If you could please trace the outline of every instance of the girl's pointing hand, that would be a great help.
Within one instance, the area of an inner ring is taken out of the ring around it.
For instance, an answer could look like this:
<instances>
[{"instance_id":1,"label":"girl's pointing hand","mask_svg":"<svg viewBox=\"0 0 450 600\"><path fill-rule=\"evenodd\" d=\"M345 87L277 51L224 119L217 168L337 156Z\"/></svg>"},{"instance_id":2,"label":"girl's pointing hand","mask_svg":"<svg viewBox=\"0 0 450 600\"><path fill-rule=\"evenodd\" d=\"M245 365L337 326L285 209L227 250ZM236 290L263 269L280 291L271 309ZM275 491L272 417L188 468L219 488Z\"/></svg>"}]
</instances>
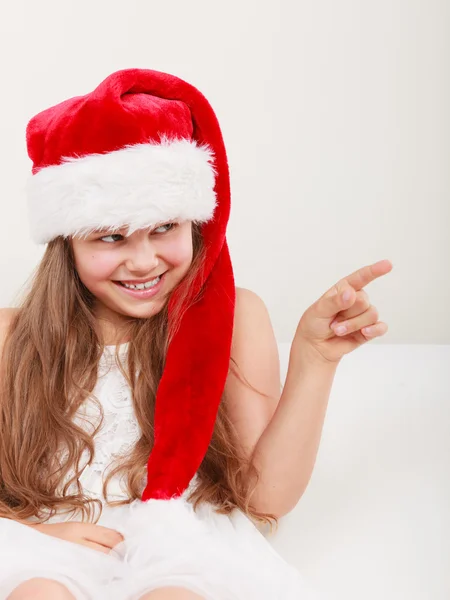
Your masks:
<instances>
[{"instance_id":1,"label":"girl's pointing hand","mask_svg":"<svg viewBox=\"0 0 450 600\"><path fill-rule=\"evenodd\" d=\"M310 307L304 313L299 323L291 348L291 357L299 354L330 363L337 364L343 356L351 352L371 339L384 335L388 329L387 324L379 320L378 310L370 303L369 296L363 288L376 279L385 275L391 271L394 265L388 260L383 260L359 269L341 280L332 287Z\"/></svg>"}]
</instances>

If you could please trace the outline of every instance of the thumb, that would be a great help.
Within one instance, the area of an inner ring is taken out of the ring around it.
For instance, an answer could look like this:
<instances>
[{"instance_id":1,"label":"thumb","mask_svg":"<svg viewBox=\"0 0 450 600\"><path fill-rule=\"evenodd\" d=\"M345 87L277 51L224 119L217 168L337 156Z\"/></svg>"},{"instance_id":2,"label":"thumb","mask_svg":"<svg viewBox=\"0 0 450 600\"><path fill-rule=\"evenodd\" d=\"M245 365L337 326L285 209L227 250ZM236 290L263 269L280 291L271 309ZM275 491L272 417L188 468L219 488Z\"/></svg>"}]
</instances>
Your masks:
<instances>
[{"instance_id":1,"label":"thumb","mask_svg":"<svg viewBox=\"0 0 450 600\"><path fill-rule=\"evenodd\" d=\"M342 283L336 285L327 292L324 295L319 301L317 307L318 316L322 318L331 318L341 311L346 310L352 306L356 299L356 292L350 284L346 283Z\"/></svg>"}]
</instances>

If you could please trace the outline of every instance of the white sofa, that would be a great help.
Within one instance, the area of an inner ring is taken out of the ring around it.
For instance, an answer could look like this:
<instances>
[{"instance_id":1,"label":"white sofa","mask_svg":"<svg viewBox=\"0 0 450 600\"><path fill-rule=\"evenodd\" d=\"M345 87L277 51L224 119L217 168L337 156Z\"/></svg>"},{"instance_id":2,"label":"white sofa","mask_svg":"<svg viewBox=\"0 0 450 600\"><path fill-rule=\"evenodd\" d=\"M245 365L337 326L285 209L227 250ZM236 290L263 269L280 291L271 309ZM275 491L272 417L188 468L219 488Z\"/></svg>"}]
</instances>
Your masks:
<instances>
[{"instance_id":1,"label":"white sofa","mask_svg":"<svg viewBox=\"0 0 450 600\"><path fill-rule=\"evenodd\" d=\"M339 366L332 390L316 465L308 487L296 508L281 520L279 531L269 538L278 552L297 567L316 590L332 600L450 600L450 345L390 345L375 343L365 346L345 357ZM290 345L279 343L283 382L286 375Z\"/></svg>"}]
</instances>

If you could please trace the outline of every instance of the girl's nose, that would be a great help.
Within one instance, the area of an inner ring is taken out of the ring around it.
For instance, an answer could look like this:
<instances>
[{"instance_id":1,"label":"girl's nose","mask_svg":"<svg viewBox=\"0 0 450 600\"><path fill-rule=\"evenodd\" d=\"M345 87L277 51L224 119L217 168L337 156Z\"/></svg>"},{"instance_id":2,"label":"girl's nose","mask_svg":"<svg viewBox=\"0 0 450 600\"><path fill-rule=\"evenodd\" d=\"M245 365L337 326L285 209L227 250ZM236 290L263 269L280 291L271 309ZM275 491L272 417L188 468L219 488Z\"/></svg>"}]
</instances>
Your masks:
<instances>
[{"instance_id":1,"label":"girl's nose","mask_svg":"<svg viewBox=\"0 0 450 600\"><path fill-rule=\"evenodd\" d=\"M155 249L151 241L143 239L145 240L140 240L134 244L130 245L127 250L128 254L125 264L130 273L141 273L142 275L151 274L158 265L158 258L156 254Z\"/></svg>"}]
</instances>

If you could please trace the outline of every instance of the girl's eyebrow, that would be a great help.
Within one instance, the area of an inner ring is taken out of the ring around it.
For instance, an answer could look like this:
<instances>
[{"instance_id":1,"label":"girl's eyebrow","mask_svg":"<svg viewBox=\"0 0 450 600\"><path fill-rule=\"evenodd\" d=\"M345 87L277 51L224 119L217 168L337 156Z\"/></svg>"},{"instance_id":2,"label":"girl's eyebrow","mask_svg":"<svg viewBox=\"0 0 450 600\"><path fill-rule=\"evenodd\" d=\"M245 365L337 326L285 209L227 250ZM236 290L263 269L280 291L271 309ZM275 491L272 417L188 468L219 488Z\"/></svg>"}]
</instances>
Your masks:
<instances>
[{"instance_id":1,"label":"girl's eyebrow","mask_svg":"<svg viewBox=\"0 0 450 600\"><path fill-rule=\"evenodd\" d=\"M117 234L124 235L122 236L126 237L129 229L126 225L122 227L114 230L110 227L106 227L102 229L96 230L91 232L88 237L90 238L94 236L96 237L101 236ZM176 219L171 221L162 221L158 223L142 228L148 231L152 231L168 223L174 222L178 222Z\"/></svg>"},{"instance_id":2,"label":"girl's eyebrow","mask_svg":"<svg viewBox=\"0 0 450 600\"><path fill-rule=\"evenodd\" d=\"M123 234L125 235L128 230L128 227L124 226L124 227L118 229L108 228L108 227L90 232L90 236L106 235L119 234L117 233Z\"/></svg>"}]
</instances>

